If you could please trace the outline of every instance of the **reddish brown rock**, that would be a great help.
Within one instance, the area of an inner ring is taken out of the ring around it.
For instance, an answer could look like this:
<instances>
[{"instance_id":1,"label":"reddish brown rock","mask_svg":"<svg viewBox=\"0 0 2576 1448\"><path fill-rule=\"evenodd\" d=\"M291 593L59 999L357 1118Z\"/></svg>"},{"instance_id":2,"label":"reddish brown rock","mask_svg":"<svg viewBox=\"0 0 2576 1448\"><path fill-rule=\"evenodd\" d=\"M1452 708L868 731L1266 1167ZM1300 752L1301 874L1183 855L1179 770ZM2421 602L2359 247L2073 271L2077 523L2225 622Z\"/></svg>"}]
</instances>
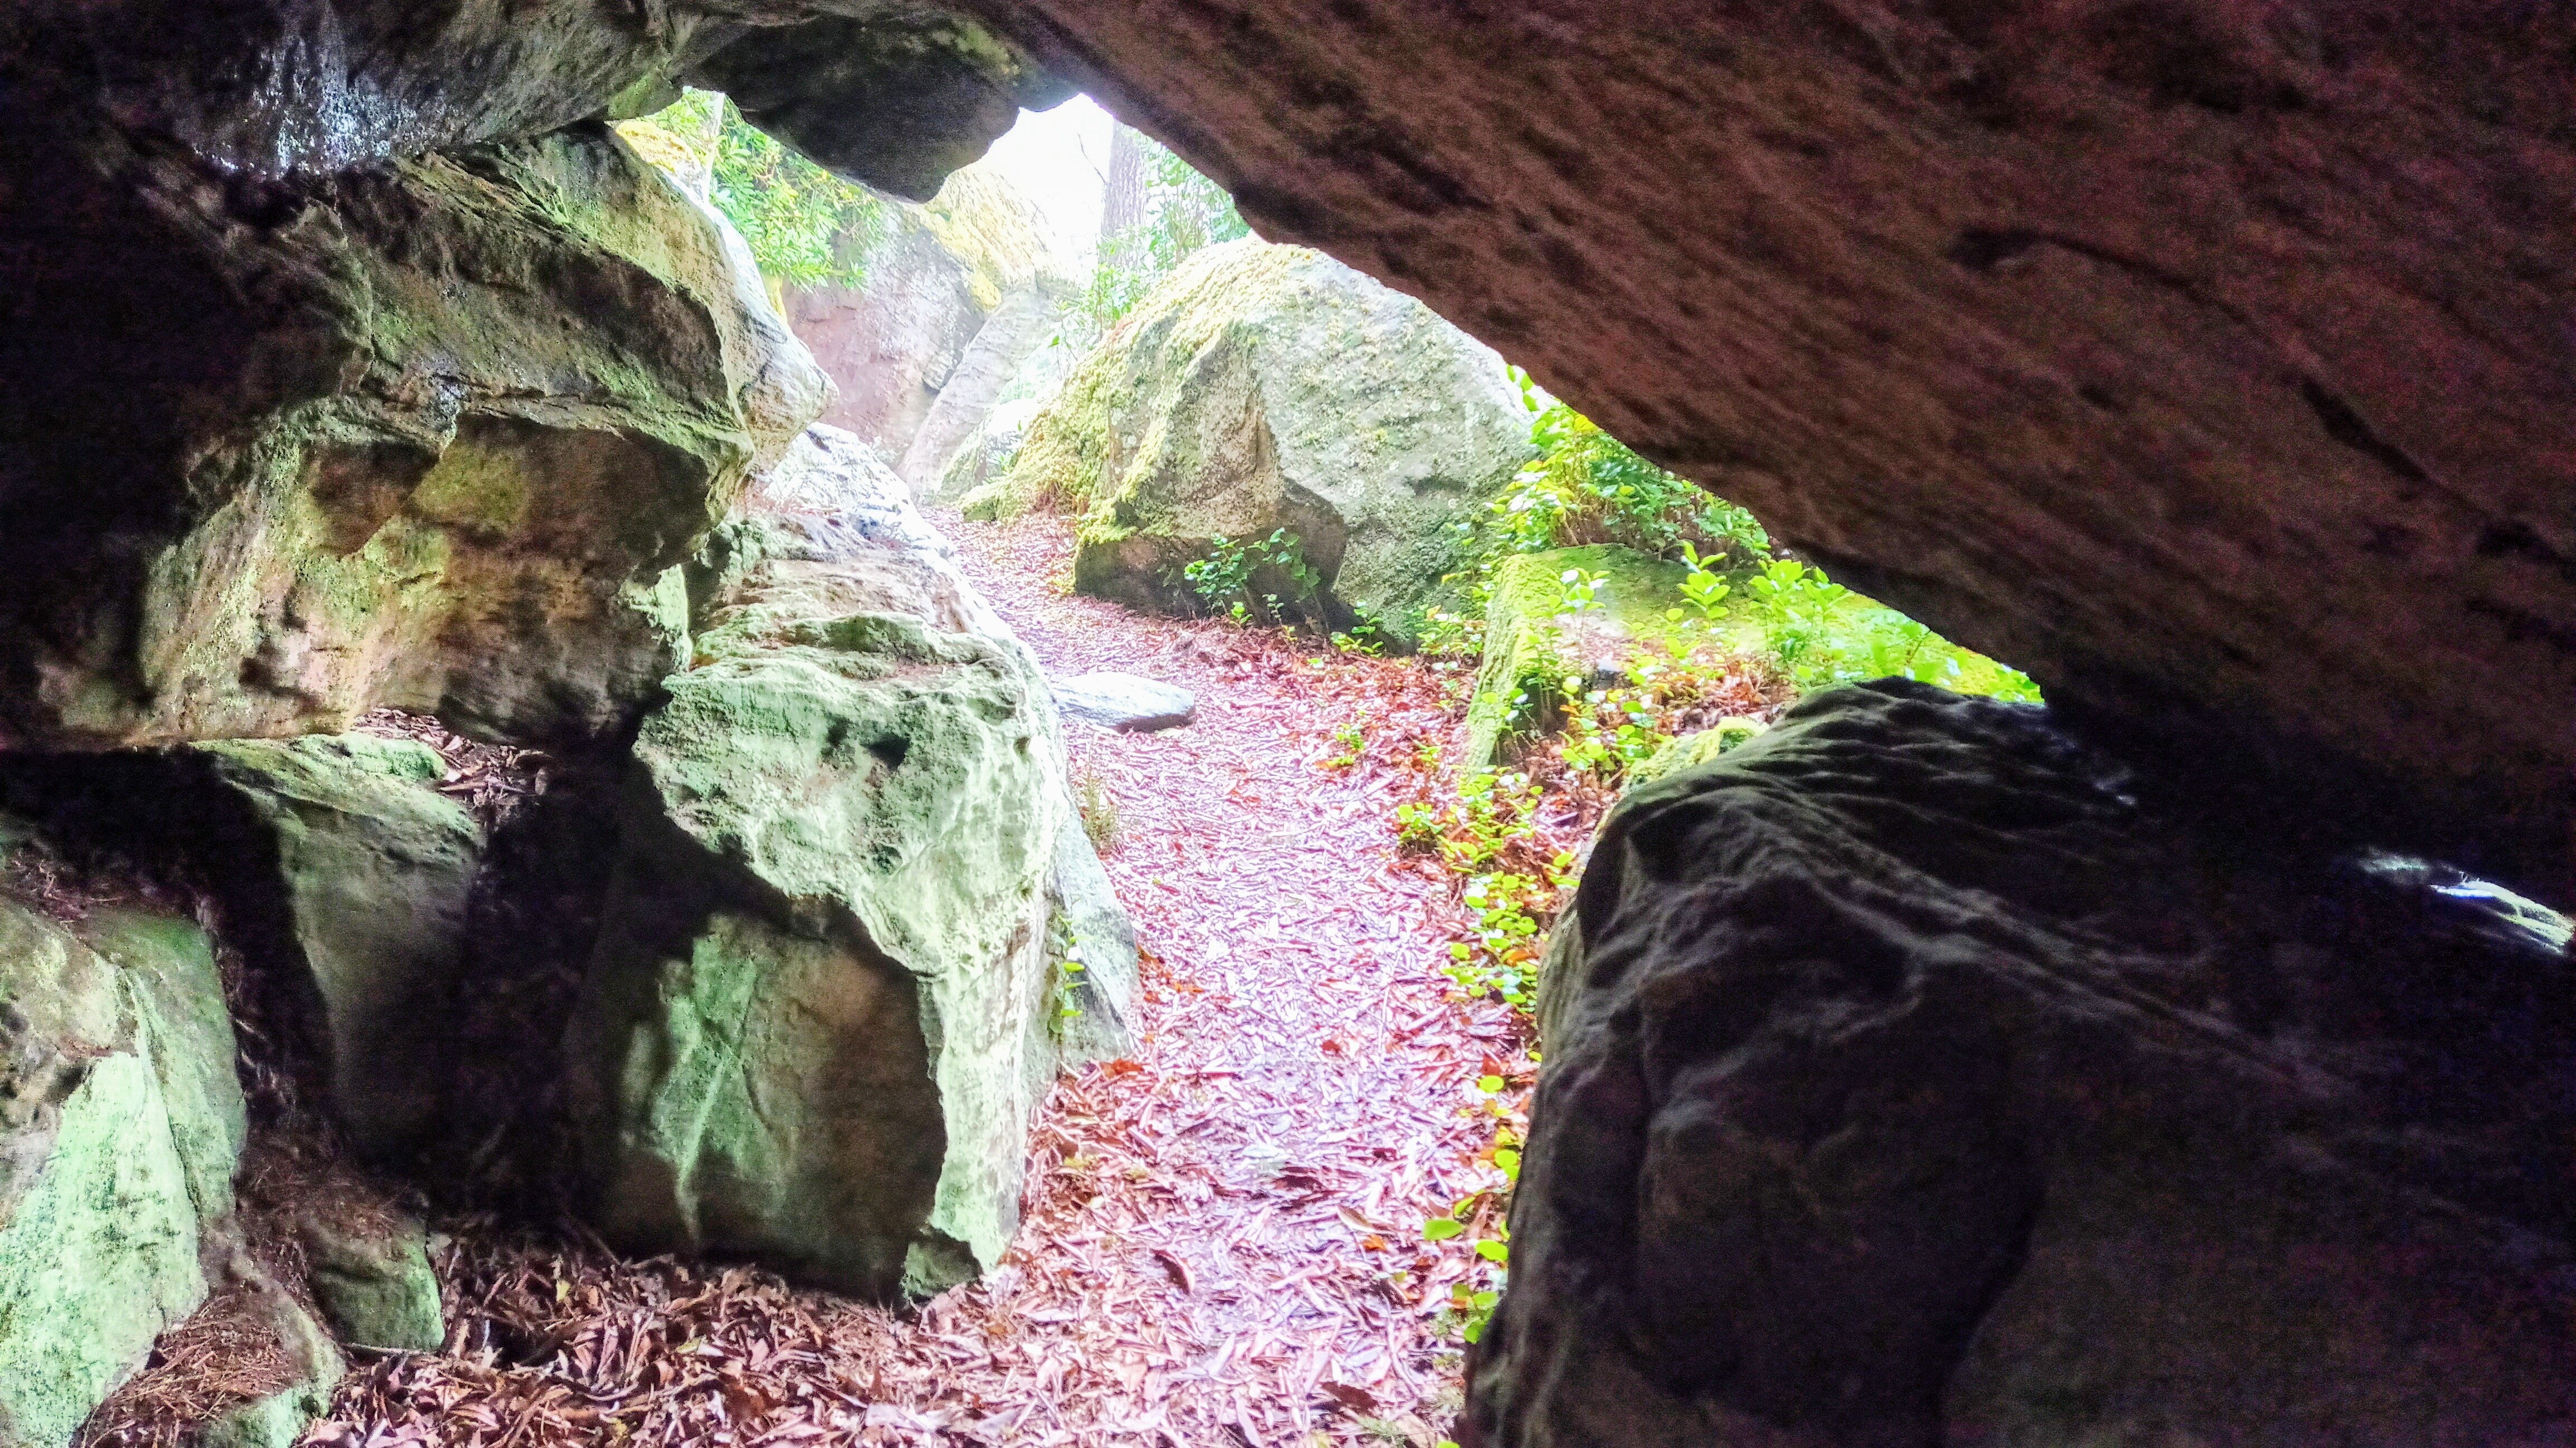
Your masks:
<instances>
[{"instance_id":1,"label":"reddish brown rock","mask_svg":"<svg viewBox=\"0 0 2576 1448\"><path fill-rule=\"evenodd\" d=\"M1799 4L1546 0L1018 0L1023 34L1060 69L1229 186L1266 236L1311 243L1417 294L1644 451L1755 510L1779 538L1957 640L2031 670L2058 700L2131 723L2139 740L2184 730L2199 768L2258 750L2391 829L2546 876L2565 866L2576 753L2576 204L2576 6L2337 0L1823 0Z\"/></svg>"}]
</instances>

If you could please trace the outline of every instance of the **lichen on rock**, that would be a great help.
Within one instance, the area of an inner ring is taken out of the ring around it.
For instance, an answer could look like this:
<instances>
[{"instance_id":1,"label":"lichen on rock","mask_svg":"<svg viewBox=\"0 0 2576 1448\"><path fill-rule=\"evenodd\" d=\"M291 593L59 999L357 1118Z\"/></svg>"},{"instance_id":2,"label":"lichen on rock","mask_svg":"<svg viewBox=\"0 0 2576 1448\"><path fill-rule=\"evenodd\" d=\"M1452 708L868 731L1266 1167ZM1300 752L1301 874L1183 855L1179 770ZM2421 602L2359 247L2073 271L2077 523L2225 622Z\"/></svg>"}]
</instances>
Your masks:
<instances>
[{"instance_id":1,"label":"lichen on rock","mask_svg":"<svg viewBox=\"0 0 2576 1448\"><path fill-rule=\"evenodd\" d=\"M0 1443L10 1448L60 1448L115 1386L140 1365L159 1333L191 1312L208 1292L200 1251L232 1209L231 1181L244 1138L244 1103L232 1073L233 1036L209 940L188 923L114 913L92 918L79 934L6 897L0 899L0 1119Z\"/></svg>"},{"instance_id":2,"label":"lichen on rock","mask_svg":"<svg viewBox=\"0 0 2576 1448\"><path fill-rule=\"evenodd\" d=\"M1075 587L1141 608L1189 612L1204 609L1179 574L1221 540L1246 541L1286 528L1321 579L1338 624L1365 617L1405 640L1464 558L1459 530L1531 454L1525 410L1500 358L1412 300L1322 255L1245 239L1206 249L1148 295L1030 423L1008 472L963 500L968 517L995 517L1040 505L1080 514Z\"/></svg>"},{"instance_id":3,"label":"lichen on rock","mask_svg":"<svg viewBox=\"0 0 2576 1448\"><path fill-rule=\"evenodd\" d=\"M602 127L555 135L268 188L268 223L245 222L239 196L179 159L99 136L54 137L56 149L18 160L50 171L82 243L29 282L76 298L145 286L158 313L152 350L67 343L70 362L7 404L18 437L1 518L1 734L22 745L86 747L339 729L378 703L435 713L491 738L594 738L629 723L681 649L661 582L739 495L748 468L789 441L827 400L829 383L771 313L738 237ZM50 317L15 342L41 348L50 329L74 336L95 317ZM139 196L101 174L117 167Z\"/></svg>"}]
</instances>

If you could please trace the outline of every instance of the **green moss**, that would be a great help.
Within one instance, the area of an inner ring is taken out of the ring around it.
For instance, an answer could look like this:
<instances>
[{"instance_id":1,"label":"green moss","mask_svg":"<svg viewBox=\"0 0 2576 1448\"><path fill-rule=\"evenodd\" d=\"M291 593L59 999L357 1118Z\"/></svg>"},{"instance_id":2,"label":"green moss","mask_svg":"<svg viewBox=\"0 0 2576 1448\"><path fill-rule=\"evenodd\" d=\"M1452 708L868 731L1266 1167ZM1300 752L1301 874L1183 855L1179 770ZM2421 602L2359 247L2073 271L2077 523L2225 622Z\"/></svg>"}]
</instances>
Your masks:
<instances>
[{"instance_id":1,"label":"green moss","mask_svg":"<svg viewBox=\"0 0 2576 1448\"><path fill-rule=\"evenodd\" d=\"M1553 724L1555 702L1567 674L1587 675L1603 659L1622 662L1644 647L1691 643L1665 615L1677 599L1684 568L1611 544L1506 556L1493 568L1484 656L1467 716L1466 759L1471 766L1494 763L1506 737L1516 731ZM1565 572L1605 576L1591 608L1567 615Z\"/></svg>"},{"instance_id":2,"label":"green moss","mask_svg":"<svg viewBox=\"0 0 2576 1448\"><path fill-rule=\"evenodd\" d=\"M159 1333L195 1308L207 1291L199 1260L202 1227L231 1210L230 1184L241 1140L244 1105L232 1073L233 1039L206 937L188 922L111 913L88 924L103 953L13 903L0 901L0 1019L9 1022L14 1069L0 1080L0 1368L0 1445L57 1448L146 1353ZM49 1082L69 1089L50 1101Z\"/></svg>"}]
</instances>

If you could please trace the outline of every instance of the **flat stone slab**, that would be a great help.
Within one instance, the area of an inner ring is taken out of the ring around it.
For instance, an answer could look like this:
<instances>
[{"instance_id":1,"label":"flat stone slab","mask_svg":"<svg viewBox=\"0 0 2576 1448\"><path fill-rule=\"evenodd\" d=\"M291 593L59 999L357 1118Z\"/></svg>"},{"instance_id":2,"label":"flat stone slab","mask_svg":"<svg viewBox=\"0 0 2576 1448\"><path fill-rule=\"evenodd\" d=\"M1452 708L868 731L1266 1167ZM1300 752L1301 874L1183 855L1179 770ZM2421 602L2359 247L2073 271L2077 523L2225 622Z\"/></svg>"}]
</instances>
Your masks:
<instances>
[{"instance_id":1,"label":"flat stone slab","mask_svg":"<svg viewBox=\"0 0 2576 1448\"><path fill-rule=\"evenodd\" d=\"M1189 691L1172 684L1124 673L1097 672L1054 681L1051 688L1061 713L1066 717L1125 732L1147 732L1186 726L1195 718L1195 698Z\"/></svg>"}]
</instances>

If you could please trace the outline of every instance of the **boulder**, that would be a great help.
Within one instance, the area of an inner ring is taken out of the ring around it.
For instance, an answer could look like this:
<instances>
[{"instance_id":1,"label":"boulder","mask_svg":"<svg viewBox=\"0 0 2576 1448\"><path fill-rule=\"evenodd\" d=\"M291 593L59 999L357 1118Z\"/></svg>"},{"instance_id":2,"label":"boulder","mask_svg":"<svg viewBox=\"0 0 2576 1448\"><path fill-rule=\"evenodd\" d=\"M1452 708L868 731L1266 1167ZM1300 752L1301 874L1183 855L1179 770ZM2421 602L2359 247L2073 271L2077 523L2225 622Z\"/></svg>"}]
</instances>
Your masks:
<instances>
[{"instance_id":1,"label":"boulder","mask_svg":"<svg viewBox=\"0 0 2576 1448\"><path fill-rule=\"evenodd\" d=\"M1463 758L1470 767L1494 764L1510 736L1555 728L1568 676L1591 679L1598 670L1617 670L1646 646L1671 642L1676 631L1664 616L1679 600L1684 568L1616 545L1591 545L1507 556L1494 567L1487 611L1484 653L1470 701ZM1588 605L1570 598L1564 575L1573 570L1598 580Z\"/></svg>"},{"instance_id":2,"label":"boulder","mask_svg":"<svg viewBox=\"0 0 2576 1448\"><path fill-rule=\"evenodd\" d=\"M231 1182L245 1135L245 1108L233 1071L233 1036L209 940L187 922L113 912L92 916L78 932L0 897L0 1195L0 1444L12 1448L61 1448L115 1386L141 1364L159 1333L191 1313L208 1293L201 1252L232 1210Z\"/></svg>"},{"instance_id":3,"label":"boulder","mask_svg":"<svg viewBox=\"0 0 2576 1448\"><path fill-rule=\"evenodd\" d=\"M818 1285L874 1298L935 1292L995 1264L1017 1223L1027 1122L1058 1061L1053 880L1068 806L1053 710L1036 663L966 583L899 487L840 514L753 516L726 525L691 575L700 607L695 666L673 677L639 737L624 851L566 1049L588 1210L611 1239L639 1251L689 1249L746 1255Z\"/></svg>"},{"instance_id":4,"label":"boulder","mask_svg":"<svg viewBox=\"0 0 2576 1448\"><path fill-rule=\"evenodd\" d=\"M0 11L11 112L115 121L153 139L108 188L58 135L0 119L10 217L11 292L0 324L11 580L91 578L129 613L137 562L225 487L176 485L187 420L240 412L192 405L196 378L243 375L246 352L293 363L303 273L209 277L199 250L134 245L136 211L173 203L247 246L299 228L308 178L650 110L690 75L730 88L809 155L916 193L1067 80L1146 128L1229 188L1264 236L1317 245L1422 297L1644 452L1754 509L1780 542L1968 646L2026 668L2088 727L2193 779L2218 766L2247 798L2295 796L2319 829L2475 859L2570 896L2576 766L2576 536L2563 509L2576 398L2554 299L2576 290L2576 122L2555 6L2110 0L2012 7L1863 0L1754 10L1643 0L1610 25L1584 6L1372 0L990 0L972 22L902 6L854 19L843 0L673 0L647 24L583 0L420 8L399 0L45 0ZM50 604L10 617L3 638L43 622L111 655L129 635ZM134 676L70 645L45 655L131 711ZM519 297L615 293L556 268ZM248 368L290 387L338 372Z\"/></svg>"},{"instance_id":5,"label":"boulder","mask_svg":"<svg viewBox=\"0 0 2576 1448\"><path fill-rule=\"evenodd\" d=\"M306 1212L294 1225L305 1255L310 1293L339 1339L357 1347L425 1352L438 1351L446 1337L439 1284L427 1255L427 1232L416 1219L354 1220L322 1212Z\"/></svg>"},{"instance_id":6,"label":"boulder","mask_svg":"<svg viewBox=\"0 0 2576 1448\"><path fill-rule=\"evenodd\" d=\"M472 813L436 789L447 771L442 756L415 741L350 735L196 746L215 787L231 794L248 817L240 855L227 863L245 923L258 922L265 965L300 984L305 1003L318 1009L312 1021L332 1113L359 1151L383 1158L418 1144L440 1120L452 1071L454 988L468 951L468 910L485 839Z\"/></svg>"},{"instance_id":7,"label":"boulder","mask_svg":"<svg viewBox=\"0 0 2576 1448\"><path fill-rule=\"evenodd\" d=\"M795 290L787 294L788 313L796 332L837 385L837 399L821 420L864 438L890 457L900 457L985 320L987 308L976 301L970 264L949 250L928 226L903 213L893 235L866 252L866 280L857 287L829 286Z\"/></svg>"},{"instance_id":8,"label":"boulder","mask_svg":"<svg viewBox=\"0 0 2576 1448\"><path fill-rule=\"evenodd\" d=\"M332 1393L348 1367L333 1338L294 1297L260 1275L243 1283L249 1326L273 1336L285 1372L294 1375L292 1382L224 1409L197 1430L196 1448L293 1448L313 1422L329 1411Z\"/></svg>"},{"instance_id":9,"label":"boulder","mask_svg":"<svg viewBox=\"0 0 2576 1448\"><path fill-rule=\"evenodd\" d=\"M116 132L37 127L11 142L6 185L56 196L45 262L22 269L0 328L0 552L0 744L75 748L338 730L374 704L436 714L485 738L590 740L627 728L682 653L681 601L665 579L739 495L748 467L787 444L827 399L829 384L769 309L741 239L603 127L252 188ZM0 132L29 119L0 112Z\"/></svg>"},{"instance_id":10,"label":"boulder","mask_svg":"<svg viewBox=\"0 0 2576 1448\"><path fill-rule=\"evenodd\" d=\"M955 505L979 488L1004 476L1015 459L1027 428L1044 406L1043 398L1031 397L995 406L977 431L958 446L947 461L929 495L930 501Z\"/></svg>"},{"instance_id":11,"label":"boulder","mask_svg":"<svg viewBox=\"0 0 2576 1448\"><path fill-rule=\"evenodd\" d=\"M1038 504L1080 513L1076 589L1160 612L1204 612L1206 606L1179 577L1221 541L1257 540L1285 528L1322 581L1325 611L1337 627L1363 616L1405 640L1462 559L1459 530L1531 455L1527 414L1500 358L1415 302L1320 254L1245 239L1201 251L1155 289L1075 372L1029 427L1009 472L964 500L969 517L995 517Z\"/></svg>"},{"instance_id":12,"label":"boulder","mask_svg":"<svg viewBox=\"0 0 2576 1448\"><path fill-rule=\"evenodd\" d=\"M2147 805L2118 765L2072 740L2047 712L1887 681L1810 695L1760 738L1632 791L1605 824L1572 911L1513 1218L1510 1288L1473 1354L1466 1441L1488 1448L1576 1445L2215 1442L2376 1445L2551 1442L2576 1418L2576 1225L2560 1187L2576 1164L2576 975L2563 920L2444 871L2383 856L2323 857Z\"/></svg>"},{"instance_id":13,"label":"boulder","mask_svg":"<svg viewBox=\"0 0 2576 1448\"><path fill-rule=\"evenodd\" d=\"M886 496L894 477L878 447L846 429L817 423L801 434L777 461L754 475L752 499L760 507L789 512L832 513L869 506L871 500Z\"/></svg>"},{"instance_id":14,"label":"boulder","mask_svg":"<svg viewBox=\"0 0 2576 1448\"><path fill-rule=\"evenodd\" d=\"M1173 684L1124 673L1095 672L1054 680L1050 686L1058 709L1065 718L1121 732L1151 732L1189 725L1195 718L1195 697L1190 691Z\"/></svg>"}]
</instances>

